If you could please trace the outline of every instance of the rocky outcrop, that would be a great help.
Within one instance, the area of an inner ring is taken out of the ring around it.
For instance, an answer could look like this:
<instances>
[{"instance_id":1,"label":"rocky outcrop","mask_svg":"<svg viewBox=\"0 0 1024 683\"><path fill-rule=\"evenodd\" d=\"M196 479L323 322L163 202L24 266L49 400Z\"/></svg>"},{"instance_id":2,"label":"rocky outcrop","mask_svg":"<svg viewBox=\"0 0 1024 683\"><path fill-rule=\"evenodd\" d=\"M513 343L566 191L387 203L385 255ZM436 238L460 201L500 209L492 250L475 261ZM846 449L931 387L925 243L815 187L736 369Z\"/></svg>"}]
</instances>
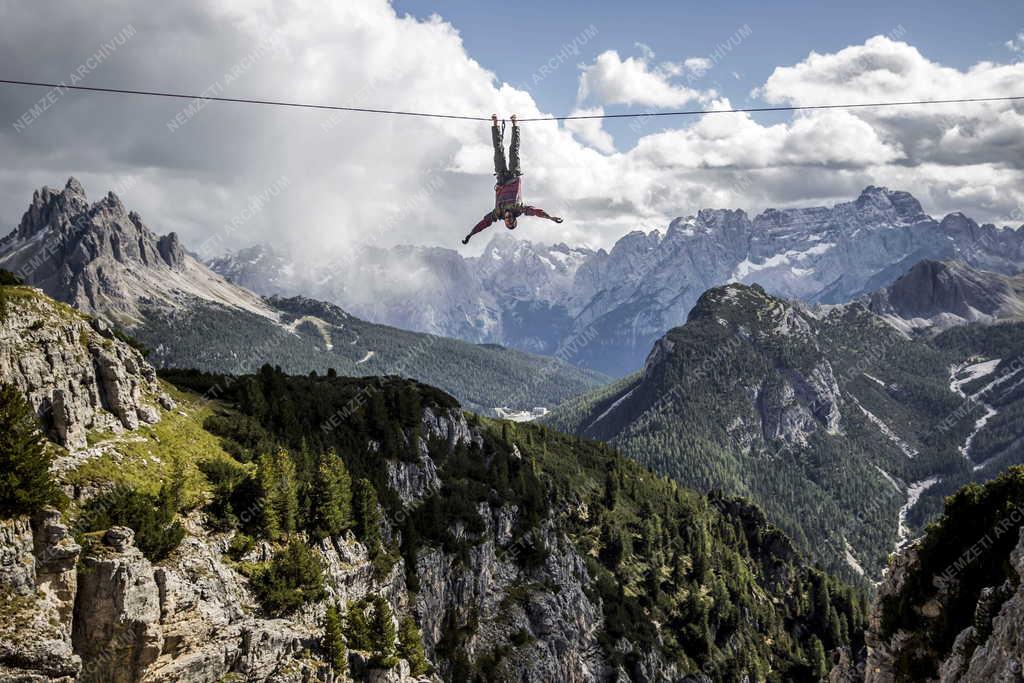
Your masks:
<instances>
[{"instance_id":1,"label":"rocky outcrop","mask_svg":"<svg viewBox=\"0 0 1024 683\"><path fill-rule=\"evenodd\" d=\"M590 582L583 560L569 541L549 524L537 530L531 541L544 544L550 551L544 566L531 573L521 568L518 555L526 549L513 543L510 532L515 518L515 509L504 507L479 511L488 524L480 542L473 544L467 563L437 549L422 553L416 561L420 587L413 608L420 620L427 652L436 653L443 639L459 629L471 630L464 649L474 660L489 655L516 638L526 643L504 657L497 677L503 680L554 680L570 682L600 680L610 673L596 636L604 624L599 604L593 604L584 591Z\"/></svg>"},{"instance_id":2,"label":"rocky outcrop","mask_svg":"<svg viewBox=\"0 0 1024 683\"><path fill-rule=\"evenodd\" d=\"M972 268L964 262L923 260L890 286L872 293L865 301L871 310L884 317L901 329L933 328L938 332L951 326L975 322L991 323L1004 319L1024 317L1024 280L994 272L983 271Z\"/></svg>"},{"instance_id":3,"label":"rocky outcrop","mask_svg":"<svg viewBox=\"0 0 1024 683\"><path fill-rule=\"evenodd\" d=\"M890 640L885 640L880 636L883 611L881 596L896 595L901 591L909 573L918 563L917 552L911 547L893 556L890 565L878 590L879 599L876 600L869 617L865 640L867 650L864 683L893 683L896 679L895 654L900 652L909 640L908 634L898 633Z\"/></svg>"},{"instance_id":4,"label":"rocky outcrop","mask_svg":"<svg viewBox=\"0 0 1024 683\"><path fill-rule=\"evenodd\" d=\"M78 592L76 598L73 637L76 651L83 657L83 679L116 683L133 683L140 680L145 669L155 662L163 646L163 635L160 623L160 599L151 564L133 544L135 532L125 527L113 527L103 536L102 545L90 549L83 555Z\"/></svg>"},{"instance_id":5,"label":"rocky outcrop","mask_svg":"<svg viewBox=\"0 0 1024 683\"><path fill-rule=\"evenodd\" d=\"M1008 559L1019 578L1015 589L1010 582L982 590L975 612L973 623L958 634L950 651L938 665L940 683L987 683L991 681L1021 681L1024 664L1024 528L1020 528L1018 543ZM898 595L908 575L918 564L917 554L912 547L896 555L887 576L879 588L879 596L870 619L866 639L868 653L864 678L865 683L893 683L906 679L898 674L895 663L897 655L904 654L912 639L909 633L900 630L887 640L880 636L884 596ZM925 604L916 607L923 615L933 618L940 616L943 610L941 589L939 596Z\"/></svg>"},{"instance_id":6,"label":"rocky outcrop","mask_svg":"<svg viewBox=\"0 0 1024 683\"><path fill-rule=\"evenodd\" d=\"M991 632L981 643L973 626L961 633L954 648L954 657L966 650L965 643L972 641L978 643L969 659L949 662L942 667L942 683L987 683L991 681L1007 681L1020 680L1024 675L1024 528L1021 528L1019 542L1010 557L1010 561L1019 578L1016 589L1006 586L992 589L980 600L976 622L984 623L991 618ZM991 600L993 594L1004 598L1007 593L1010 597L1004 600Z\"/></svg>"},{"instance_id":7,"label":"rocky outcrop","mask_svg":"<svg viewBox=\"0 0 1024 683\"><path fill-rule=\"evenodd\" d=\"M840 430L840 417L841 393L828 360L820 360L807 375L791 369L784 369L771 381L763 385L758 395L757 405L761 420L763 438L768 442L778 438L790 445L806 446L808 436L821 428L828 434L837 434Z\"/></svg>"},{"instance_id":8,"label":"rocky outcrop","mask_svg":"<svg viewBox=\"0 0 1024 683\"><path fill-rule=\"evenodd\" d=\"M185 251L179 240L177 233L172 232L159 238L157 242L157 249L167 266L174 270L180 270L184 267L185 261ZM133 213L133 220L138 215Z\"/></svg>"},{"instance_id":9,"label":"rocky outcrop","mask_svg":"<svg viewBox=\"0 0 1024 683\"><path fill-rule=\"evenodd\" d=\"M318 648L319 624L315 616L286 619L258 618L258 608L247 589L245 579L225 564L217 539L206 534L193 518L189 520L190 535L167 561L156 568L134 547L132 531L118 526L105 533L102 543L90 549L83 558L79 590L75 599L74 646L83 658L82 680L167 683L182 681L214 683L234 675L251 681L330 681L329 667L309 655ZM359 569L373 572L368 562L362 562ZM342 581L345 572L340 570L335 578Z\"/></svg>"},{"instance_id":10,"label":"rocky outcrop","mask_svg":"<svg viewBox=\"0 0 1024 683\"><path fill-rule=\"evenodd\" d=\"M0 322L0 381L13 384L22 390L55 441L72 450L86 447L86 433L93 430L118 431L137 428L140 423L154 423L160 419L156 404L173 405L160 389L154 368L147 363L140 352L117 338L105 323L90 320L65 306L48 299L36 290L23 288L9 298L6 315Z\"/></svg>"},{"instance_id":11,"label":"rocky outcrop","mask_svg":"<svg viewBox=\"0 0 1024 683\"><path fill-rule=\"evenodd\" d=\"M72 650L71 617L77 578L75 566L81 549L71 538L57 511L46 510L33 520L23 517L0 521L0 661L0 683L70 682L79 674L82 665L81 658Z\"/></svg>"},{"instance_id":12,"label":"rocky outcrop","mask_svg":"<svg viewBox=\"0 0 1024 683\"><path fill-rule=\"evenodd\" d=\"M489 674L496 680L555 681L578 682L614 679L617 674L621 680L673 680L675 669L657 650L639 651L625 638L617 647L636 663L631 677L625 671L615 672L597 638L605 627L601 603L588 595L591 580L583 557L557 522L561 514L582 514L552 510L547 520L524 537L514 536L519 513L514 505L479 504L478 513L485 527L473 535L457 524L452 530L454 537L466 539L469 551L464 555L448 553L439 548L424 549L416 558L417 589L410 606L421 628L427 653L448 674L451 663L442 656L456 631L468 634L460 647L471 662L492 658L497 668ZM434 438L453 446L479 440L459 411L440 412L424 411L423 439ZM414 514L417 503L429 491L427 482L406 491L408 514ZM547 550L539 567L522 560L531 547L543 547ZM510 649L509 642L521 644Z\"/></svg>"}]
</instances>

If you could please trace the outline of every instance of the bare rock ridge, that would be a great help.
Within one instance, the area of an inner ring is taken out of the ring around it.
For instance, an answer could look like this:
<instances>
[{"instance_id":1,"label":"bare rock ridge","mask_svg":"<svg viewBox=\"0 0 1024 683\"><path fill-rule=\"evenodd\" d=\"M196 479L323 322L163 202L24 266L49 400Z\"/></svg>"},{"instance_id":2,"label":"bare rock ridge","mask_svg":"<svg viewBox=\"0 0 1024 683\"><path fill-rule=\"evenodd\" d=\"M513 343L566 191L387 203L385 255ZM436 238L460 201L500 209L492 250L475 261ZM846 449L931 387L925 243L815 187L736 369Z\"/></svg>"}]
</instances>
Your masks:
<instances>
[{"instance_id":1,"label":"bare rock ridge","mask_svg":"<svg viewBox=\"0 0 1024 683\"><path fill-rule=\"evenodd\" d=\"M944 261L922 260L887 288L876 291L867 297L867 304L872 311L888 319L902 329L932 328L941 330L953 325L972 322L989 323L1004 319L1024 317L1024 278L975 269L961 261Z\"/></svg>"},{"instance_id":2,"label":"bare rock ridge","mask_svg":"<svg viewBox=\"0 0 1024 683\"><path fill-rule=\"evenodd\" d=\"M1019 578L1015 588L1009 583L984 589L975 610L975 625L968 626L957 635L951 652L938 663L938 683L979 683L1020 680L1024 657L1024 529L1021 528L1018 542L1007 560ZM898 595L910 573L920 563L915 548L909 548L896 557L886 579L879 588L880 597L872 613L866 638L867 654L863 679L867 683L894 683L906 677L898 670L897 658L909 641L908 634L901 630L888 639L881 637L884 597ZM913 607L930 618L940 618L945 607L940 599ZM979 625L987 625L984 633L979 630Z\"/></svg>"},{"instance_id":3,"label":"bare rock ridge","mask_svg":"<svg viewBox=\"0 0 1024 683\"><path fill-rule=\"evenodd\" d=\"M115 337L110 328L44 296L37 290L23 286L8 300L6 315L0 322L0 378L22 390L56 442L70 449L85 448L87 430L118 431L135 429L142 423L154 423L159 420L158 405L171 406L172 402L160 388L153 368L135 348Z\"/></svg>"},{"instance_id":4,"label":"bare rock ridge","mask_svg":"<svg viewBox=\"0 0 1024 683\"><path fill-rule=\"evenodd\" d=\"M113 191L91 205L80 183L72 177L61 191L45 187L36 191L17 228L0 242L0 266L17 274L55 299L66 302L83 311L108 317L128 327L139 318L141 305L172 308L190 299L199 299L276 318L275 314L256 296L246 290L231 285L186 253L175 233L159 236L147 227L138 213L128 211Z\"/></svg>"}]
</instances>

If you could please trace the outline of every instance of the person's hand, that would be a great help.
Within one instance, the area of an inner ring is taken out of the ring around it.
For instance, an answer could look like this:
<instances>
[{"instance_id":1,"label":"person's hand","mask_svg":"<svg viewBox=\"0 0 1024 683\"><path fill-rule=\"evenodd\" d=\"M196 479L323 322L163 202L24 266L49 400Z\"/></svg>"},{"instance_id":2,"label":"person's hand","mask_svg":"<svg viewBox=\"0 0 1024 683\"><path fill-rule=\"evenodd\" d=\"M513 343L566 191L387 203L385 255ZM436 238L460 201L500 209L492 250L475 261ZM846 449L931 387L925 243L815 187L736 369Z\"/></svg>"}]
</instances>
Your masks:
<instances>
[{"instance_id":1,"label":"person's hand","mask_svg":"<svg viewBox=\"0 0 1024 683\"><path fill-rule=\"evenodd\" d=\"M559 217L553 217L552 220L558 224L560 224L563 222L563 218Z\"/></svg>"}]
</instances>

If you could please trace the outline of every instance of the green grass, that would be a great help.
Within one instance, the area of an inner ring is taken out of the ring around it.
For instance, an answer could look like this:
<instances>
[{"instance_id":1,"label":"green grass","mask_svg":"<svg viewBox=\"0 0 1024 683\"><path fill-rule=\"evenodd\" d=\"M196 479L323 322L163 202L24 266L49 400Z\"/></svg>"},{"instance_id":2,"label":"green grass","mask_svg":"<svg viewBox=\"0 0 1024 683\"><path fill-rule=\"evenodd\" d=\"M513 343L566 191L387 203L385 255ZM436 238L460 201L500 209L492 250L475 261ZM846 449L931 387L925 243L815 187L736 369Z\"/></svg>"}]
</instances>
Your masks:
<instances>
[{"instance_id":1,"label":"green grass","mask_svg":"<svg viewBox=\"0 0 1024 683\"><path fill-rule=\"evenodd\" d=\"M85 321L89 319L85 314L64 303L56 301L28 286L2 286L3 293L9 302L35 312L49 314L56 313L64 319Z\"/></svg>"},{"instance_id":2,"label":"green grass","mask_svg":"<svg viewBox=\"0 0 1024 683\"><path fill-rule=\"evenodd\" d=\"M193 394L182 392L167 383L162 387L177 403L175 410L162 410L160 421L153 425L145 425L134 431L117 436L107 433L94 433L88 438L90 445L107 444L114 451L88 461L67 476L68 484L79 485L111 482L151 494L156 494L164 482L179 476L185 479L184 500L189 507L203 503L209 496L209 484L199 469L199 463L215 459L234 460L221 446L219 438L202 428L204 420L216 410L224 410L224 407Z\"/></svg>"}]
</instances>

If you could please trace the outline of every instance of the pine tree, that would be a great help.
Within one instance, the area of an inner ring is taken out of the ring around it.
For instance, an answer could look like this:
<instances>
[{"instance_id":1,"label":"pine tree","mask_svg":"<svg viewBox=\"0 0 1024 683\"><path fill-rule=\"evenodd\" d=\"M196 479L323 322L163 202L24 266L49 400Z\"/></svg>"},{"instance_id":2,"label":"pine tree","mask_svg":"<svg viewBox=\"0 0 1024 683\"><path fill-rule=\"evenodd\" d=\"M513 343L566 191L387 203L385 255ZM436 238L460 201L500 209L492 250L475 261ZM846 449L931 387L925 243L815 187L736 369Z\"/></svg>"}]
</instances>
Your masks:
<instances>
[{"instance_id":1,"label":"pine tree","mask_svg":"<svg viewBox=\"0 0 1024 683\"><path fill-rule=\"evenodd\" d=\"M409 663L412 675L418 677L423 676L429 672L430 666L426 658L420 631L412 617L406 616L401 619L398 637L399 641L398 656Z\"/></svg>"},{"instance_id":2,"label":"pine tree","mask_svg":"<svg viewBox=\"0 0 1024 683\"><path fill-rule=\"evenodd\" d=\"M339 536L352 526L352 501L351 478L343 461L332 452L320 459L316 478L312 484L313 488L310 503L311 511L310 515L311 519L310 530L314 537L318 538Z\"/></svg>"},{"instance_id":3,"label":"pine tree","mask_svg":"<svg viewBox=\"0 0 1024 683\"><path fill-rule=\"evenodd\" d=\"M614 469L609 469L606 474L604 497L604 505L609 510L614 510L619 498L620 490L618 474Z\"/></svg>"},{"instance_id":4,"label":"pine tree","mask_svg":"<svg viewBox=\"0 0 1024 683\"><path fill-rule=\"evenodd\" d=\"M286 450L280 449L272 456L265 455L260 457L257 464L257 479L260 491L263 533L269 539L273 540L284 534L295 533L298 525L298 490L294 463Z\"/></svg>"},{"instance_id":5,"label":"pine tree","mask_svg":"<svg viewBox=\"0 0 1024 683\"><path fill-rule=\"evenodd\" d=\"M274 495L275 489L275 474L272 458L268 455L261 455L257 461L257 471L256 478L259 491L260 529L266 539L275 540L281 533L281 527Z\"/></svg>"},{"instance_id":6,"label":"pine tree","mask_svg":"<svg viewBox=\"0 0 1024 683\"><path fill-rule=\"evenodd\" d=\"M345 620L345 632L348 645L352 650L367 651L372 650L373 644L370 632L370 626L366 618L365 609L366 605L362 602L350 603Z\"/></svg>"},{"instance_id":7,"label":"pine tree","mask_svg":"<svg viewBox=\"0 0 1024 683\"><path fill-rule=\"evenodd\" d=\"M816 678L819 680L823 679L828 672L828 663L824 647L818 636L812 634L809 640L808 649L808 655L812 669L815 673Z\"/></svg>"},{"instance_id":8,"label":"pine tree","mask_svg":"<svg viewBox=\"0 0 1024 683\"><path fill-rule=\"evenodd\" d=\"M384 597L378 594L373 599L374 612L371 624L371 631L374 642L374 656L373 661L376 667L380 668L389 669L397 664L396 647L397 634L390 605Z\"/></svg>"},{"instance_id":9,"label":"pine tree","mask_svg":"<svg viewBox=\"0 0 1024 683\"><path fill-rule=\"evenodd\" d=\"M342 621L339 609L336 604L330 604L326 610L323 641L322 646L327 660L336 674L340 674L345 671L347 662L346 657L347 653L343 634Z\"/></svg>"},{"instance_id":10,"label":"pine tree","mask_svg":"<svg viewBox=\"0 0 1024 683\"><path fill-rule=\"evenodd\" d=\"M318 601L324 598L323 570L318 556L301 541L294 539L283 549L278 551L267 565L259 570L251 579L250 584L255 594L269 613L279 616L293 611L305 603Z\"/></svg>"},{"instance_id":11,"label":"pine tree","mask_svg":"<svg viewBox=\"0 0 1024 683\"><path fill-rule=\"evenodd\" d=\"M9 385L0 385L0 516L10 516L35 512L44 506L62 503L64 498L50 474L51 457L46 453L44 441L31 406L16 387Z\"/></svg>"},{"instance_id":12,"label":"pine tree","mask_svg":"<svg viewBox=\"0 0 1024 683\"><path fill-rule=\"evenodd\" d=\"M380 530L381 518L376 490L368 479L360 479L354 497L354 507L357 536L368 549L371 557L376 557L383 551Z\"/></svg>"},{"instance_id":13,"label":"pine tree","mask_svg":"<svg viewBox=\"0 0 1024 683\"><path fill-rule=\"evenodd\" d=\"M294 463L288 452L282 449L277 452L274 464L277 477L277 484L276 503L282 531L286 534L293 534L298 528L298 514L299 510L296 471Z\"/></svg>"}]
</instances>

